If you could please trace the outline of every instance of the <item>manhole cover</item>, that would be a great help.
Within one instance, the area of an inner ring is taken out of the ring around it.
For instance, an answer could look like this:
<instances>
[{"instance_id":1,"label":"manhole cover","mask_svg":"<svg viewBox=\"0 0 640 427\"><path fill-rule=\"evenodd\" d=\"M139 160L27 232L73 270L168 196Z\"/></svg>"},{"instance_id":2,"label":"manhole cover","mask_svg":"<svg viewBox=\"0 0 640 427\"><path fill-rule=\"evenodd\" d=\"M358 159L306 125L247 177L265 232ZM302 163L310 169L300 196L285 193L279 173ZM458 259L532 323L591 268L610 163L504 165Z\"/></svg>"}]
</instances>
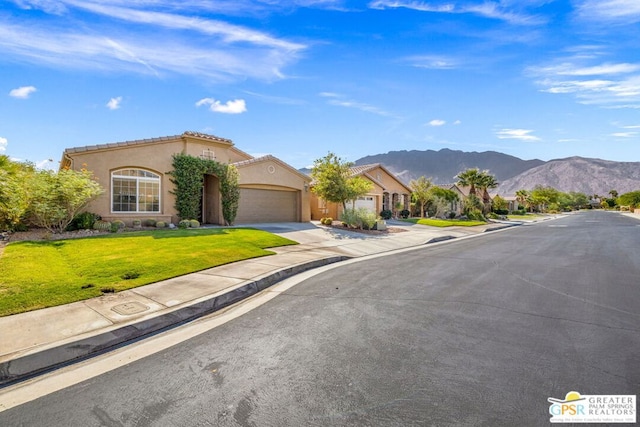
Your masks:
<instances>
[{"instance_id":1,"label":"manhole cover","mask_svg":"<svg viewBox=\"0 0 640 427\"><path fill-rule=\"evenodd\" d=\"M112 310L121 315L131 315L140 313L145 311L149 309L149 307L141 303L133 301L135 302L124 303L114 306Z\"/></svg>"}]
</instances>

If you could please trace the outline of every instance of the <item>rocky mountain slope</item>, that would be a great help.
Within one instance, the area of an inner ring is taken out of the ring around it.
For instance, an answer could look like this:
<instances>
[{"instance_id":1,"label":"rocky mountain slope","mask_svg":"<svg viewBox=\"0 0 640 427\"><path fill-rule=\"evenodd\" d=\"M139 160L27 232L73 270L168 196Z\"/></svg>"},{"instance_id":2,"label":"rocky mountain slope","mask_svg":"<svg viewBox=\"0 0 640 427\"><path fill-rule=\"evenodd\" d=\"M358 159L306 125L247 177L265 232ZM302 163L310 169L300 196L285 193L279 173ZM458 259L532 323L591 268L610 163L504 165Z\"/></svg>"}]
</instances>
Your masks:
<instances>
[{"instance_id":1,"label":"rocky mountain slope","mask_svg":"<svg viewBox=\"0 0 640 427\"><path fill-rule=\"evenodd\" d=\"M523 189L531 190L537 185L550 186L564 192L576 191L591 195L607 195L610 190L616 190L620 194L631 191L640 190L640 162L620 162L578 157L551 160L547 162L540 160L523 160L516 157L492 151L482 152L468 152L446 149L436 151L432 150L420 151L392 151L385 154L370 155L355 161L356 165L380 163L407 182L420 176L430 177L435 184L453 183L455 174L469 168L488 169L500 181L500 186L492 192L507 196L514 195L516 190Z\"/></svg>"},{"instance_id":2,"label":"rocky mountain slope","mask_svg":"<svg viewBox=\"0 0 640 427\"><path fill-rule=\"evenodd\" d=\"M504 180L495 191L502 195L513 195L518 189L532 189L537 185L550 186L565 192L575 191L591 195L597 194L605 197L610 190L616 190L620 194L632 191L640 190L640 162L617 162L598 159L593 159L578 157L571 157L563 159L552 160L509 179Z\"/></svg>"},{"instance_id":3,"label":"rocky mountain slope","mask_svg":"<svg viewBox=\"0 0 640 427\"><path fill-rule=\"evenodd\" d=\"M465 169L477 167L483 170L488 169L500 181L511 178L534 167L544 164L542 160L523 160L516 157L493 151L481 152L468 152L446 149L442 149L438 151L431 150L421 151L416 150L406 151L392 151L385 154L370 155L357 160L354 164L361 165L375 163L380 163L393 172L406 182L421 176L430 177L435 184L445 184L454 182L454 176Z\"/></svg>"}]
</instances>

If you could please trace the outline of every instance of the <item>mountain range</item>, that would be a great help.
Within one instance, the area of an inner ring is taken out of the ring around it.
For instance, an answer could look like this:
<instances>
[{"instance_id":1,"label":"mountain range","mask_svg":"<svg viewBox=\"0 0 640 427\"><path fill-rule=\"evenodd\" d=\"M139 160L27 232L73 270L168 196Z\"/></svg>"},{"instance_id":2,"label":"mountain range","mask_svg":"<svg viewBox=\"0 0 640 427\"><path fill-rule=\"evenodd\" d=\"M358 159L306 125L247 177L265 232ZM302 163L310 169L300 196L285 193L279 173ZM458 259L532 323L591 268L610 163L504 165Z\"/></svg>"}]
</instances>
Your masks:
<instances>
[{"instance_id":1,"label":"mountain range","mask_svg":"<svg viewBox=\"0 0 640 427\"><path fill-rule=\"evenodd\" d=\"M435 184L449 184L455 182L455 176L460 172L469 168L477 168L490 171L500 184L492 193L507 196L514 195L517 190L523 189L532 190L536 185L549 186L564 192L576 191L591 195L596 194L606 196L610 190L615 190L620 194L632 191L640 190L640 162L621 162L579 157L573 157L543 161L538 159L526 160L494 151L478 152L468 152L446 149L437 151L431 150L392 151L384 154L369 155L355 161L356 165L380 163L407 183L421 176L430 177Z\"/></svg>"}]
</instances>

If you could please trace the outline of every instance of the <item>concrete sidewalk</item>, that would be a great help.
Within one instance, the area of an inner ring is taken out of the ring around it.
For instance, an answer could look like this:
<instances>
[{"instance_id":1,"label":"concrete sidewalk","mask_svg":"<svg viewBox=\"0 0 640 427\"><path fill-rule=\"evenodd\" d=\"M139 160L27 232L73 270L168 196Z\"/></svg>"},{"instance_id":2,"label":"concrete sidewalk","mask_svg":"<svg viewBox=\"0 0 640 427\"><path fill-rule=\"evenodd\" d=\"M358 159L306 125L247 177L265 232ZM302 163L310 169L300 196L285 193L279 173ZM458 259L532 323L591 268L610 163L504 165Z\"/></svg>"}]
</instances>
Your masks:
<instances>
[{"instance_id":1,"label":"concrete sidewalk","mask_svg":"<svg viewBox=\"0 0 640 427\"><path fill-rule=\"evenodd\" d=\"M243 225L265 230L298 242L298 245L270 249L277 254L229 264L121 292L74 303L0 318L2 337L0 341L0 386L11 383L107 350L111 348L213 312L257 293L286 278L310 269L353 258L419 246L434 242L478 234L512 226L519 223L491 223L483 226L439 228L389 221L388 225L400 231L383 235L374 235L320 226L316 223L288 223Z\"/></svg>"}]
</instances>

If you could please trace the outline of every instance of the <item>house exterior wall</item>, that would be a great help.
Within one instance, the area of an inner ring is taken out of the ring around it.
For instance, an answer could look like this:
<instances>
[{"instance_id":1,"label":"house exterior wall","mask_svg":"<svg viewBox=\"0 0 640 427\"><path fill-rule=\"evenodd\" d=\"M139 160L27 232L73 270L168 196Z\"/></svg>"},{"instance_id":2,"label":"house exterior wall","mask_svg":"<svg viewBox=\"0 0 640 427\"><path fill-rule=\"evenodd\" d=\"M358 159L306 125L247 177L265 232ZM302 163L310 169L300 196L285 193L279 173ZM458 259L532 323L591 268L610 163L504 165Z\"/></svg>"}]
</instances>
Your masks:
<instances>
[{"instance_id":1,"label":"house exterior wall","mask_svg":"<svg viewBox=\"0 0 640 427\"><path fill-rule=\"evenodd\" d=\"M378 214L383 210L384 193L389 193L389 201L394 193L404 199L404 207L408 209L410 201L410 190L395 176L379 166L358 175L372 183L373 189L365 195L374 197L375 203L375 213ZM311 219L318 220L324 217L330 217L336 220L340 219L343 209L342 204L326 202L317 196L315 193L311 192L310 202L311 210ZM347 208L351 208L351 203L347 201ZM389 209L393 209L392 205Z\"/></svg>"},{"instance_id":2,"label":"house exterior wall","mask_svg":"<svg viewBox=\"0 0 640 427\"><path fill-rule=\"evenodd\" d=\"M75 170L85 168L93 173L95 177L106 191L89 204L86 210L101 215L103 219L111 221L118 219L123 220L129 226L134 219L153 219L176 223L179 219L175 206L174 186L170 179L169 172L173 170L173 154L183 154L211 159L221 163L241 163L253 160L253 157L235 148L231 141L204 137L190 136L185 134L176 137L160 138L144 141L135 141L131 143L121 143L71 149L66 150L63 159L62 166ZM160 176L160 195L159 212L112 212L111 175L113 171L127 168L148 170ZM269 156L272 160L268 162L259 162L238 168L240 187L251 188L278 189L299 192L299 221L310 221L308 183L309 179L278 159ZM214 204L216 212L220 212L221 204ZM220 192L211 191L209 197ZM221 214L216 214L222 221Z\"/></svg>"},{"instance_id":3,"label":"house exterior wall","mask_svg":"<svg viewBox=\"0 0 640 427\"><path fill-rule=\"evenodd\" d=\"M238 166L240 188L245 188L293 192L297 192L296 202L296 206L298 221L303 222L311 221L310 199L311 195L309 188L310 179L286 164L274 158L271 157L264 160L259 159L255 162L248 162ZM271 208L267 205L254 205L254 209L264 210ZM274 210L280 207L273 206Z\"/></svg>"}]
</instances>

